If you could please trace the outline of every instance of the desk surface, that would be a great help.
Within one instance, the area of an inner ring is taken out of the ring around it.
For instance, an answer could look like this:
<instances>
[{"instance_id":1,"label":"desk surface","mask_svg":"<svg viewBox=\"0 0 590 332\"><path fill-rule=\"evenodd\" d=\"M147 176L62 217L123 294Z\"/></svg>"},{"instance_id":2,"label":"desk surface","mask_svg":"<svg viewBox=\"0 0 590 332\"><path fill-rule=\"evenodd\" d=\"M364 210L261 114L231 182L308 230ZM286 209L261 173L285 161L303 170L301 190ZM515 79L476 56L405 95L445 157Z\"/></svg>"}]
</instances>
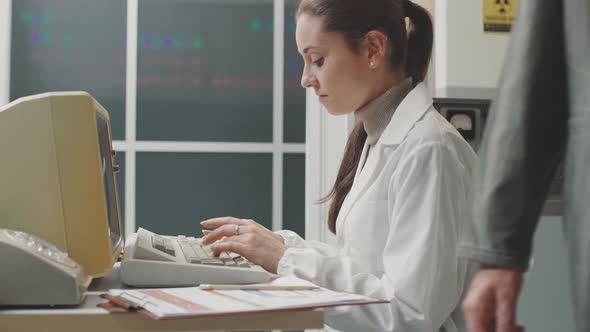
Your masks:
<instances>
[{"instance_id":1,"label":"desk surface","mask_svg":"<svg viewBox=\"0 0 590 332\"><path fill-rule=\"evenodd\" d=\"M98 296L109 288L121 288L118 265L109 276L94 281L86 295L84 302L77 308L29 309L0 309L0 331L18 332L23 331L49 331L72 332L85 331L89 332L148 331L204 331L223 330L240 331L288 329L292 330L314 328L321 328L323 324L323 310L319 309L311 310L295 310L267 313L244 314L218 317L185 318L181 319L156 321L137 313L119 314L110 314L96 305L105 301Z\"/></svg>"}]
</instances>

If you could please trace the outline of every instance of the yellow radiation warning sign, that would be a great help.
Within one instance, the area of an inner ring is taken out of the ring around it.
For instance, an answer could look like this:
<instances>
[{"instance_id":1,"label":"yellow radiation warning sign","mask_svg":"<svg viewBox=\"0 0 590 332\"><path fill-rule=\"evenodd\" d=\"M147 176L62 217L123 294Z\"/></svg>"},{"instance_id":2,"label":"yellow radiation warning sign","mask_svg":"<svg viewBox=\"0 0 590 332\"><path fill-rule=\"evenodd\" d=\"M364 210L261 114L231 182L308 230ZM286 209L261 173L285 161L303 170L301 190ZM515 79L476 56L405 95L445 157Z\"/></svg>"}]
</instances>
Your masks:
<instances>
[{"instance_id":1,"label":"yellow radiation warning sign","mask_svg":"<svg viewBox=\"0 0 590 332\"><path fill-rule=\"evenodd\" d=\"M483 16L484 32L509 32L511 28L514 19L516 15L516 11L518 6L518 0L483 0Z\"/></svg>"}]
</instances>

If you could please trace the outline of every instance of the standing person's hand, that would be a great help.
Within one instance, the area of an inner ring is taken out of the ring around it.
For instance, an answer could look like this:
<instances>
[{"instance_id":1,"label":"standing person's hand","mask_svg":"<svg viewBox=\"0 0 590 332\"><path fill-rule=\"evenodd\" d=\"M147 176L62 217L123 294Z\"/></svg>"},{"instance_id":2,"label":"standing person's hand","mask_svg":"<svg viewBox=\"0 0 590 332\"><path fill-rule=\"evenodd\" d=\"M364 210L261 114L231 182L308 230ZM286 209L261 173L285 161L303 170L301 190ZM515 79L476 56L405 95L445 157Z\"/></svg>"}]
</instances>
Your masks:
<instances>
[{"instance_id":1,"label":"standing person's hand","mask_svg":"<svg viewBox=\"0 0 590 332\"><path fill-rule=\"evenodd\" d=\"M203 221L201 225L207 228L216 228L212 231L204 230L203 245L213 244L211 248L216 256L225 251L237 253L252 262L263 267L263 268L272 273L277 273L278 264L286 249L286 246L283 239L280 235L274 233L252 220L229 217L224 217L220 218L215 218Z\"/></svg>"},{"instance_id":2,"label":"standing person's hand","mask_svg":"<svg viewBox=\"0 0 590 332\"><path fill-rule=\"evenodd\" d=\"M465 315L467 326L469 332L524 332L524 328L516 325L516 306L518 297L522 284L522 272L513 269L488 266L484 266L475 276L471 284L470 289L463 303L463 308Z\"/></svg>"}]
</instances>

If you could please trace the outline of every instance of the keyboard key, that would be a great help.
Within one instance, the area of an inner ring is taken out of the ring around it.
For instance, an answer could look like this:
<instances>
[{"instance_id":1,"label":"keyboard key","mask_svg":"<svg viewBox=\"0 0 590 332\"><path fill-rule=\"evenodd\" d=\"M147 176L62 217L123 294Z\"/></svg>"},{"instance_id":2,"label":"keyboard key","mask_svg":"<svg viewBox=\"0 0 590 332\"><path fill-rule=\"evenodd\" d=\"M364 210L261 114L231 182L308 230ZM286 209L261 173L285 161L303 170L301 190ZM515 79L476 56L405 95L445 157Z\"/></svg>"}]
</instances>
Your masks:
<instances>
[{"instance_id":1,"label":"keyboard key","mask_svg":"<svg viewBox=\"0 0 590 332\"><path fill-rule=\"evenodd\" d=\"M191 262L191 258L195 257L197 256L193 249L191 245L185 241L178 241L180 247L182 252L183 252L185 259L187 262Z\"/></svg>"},{"instance_id":2,"label":"keyboard key","mask_svg":"<svg viewBox=\"0 0 590 332\"><path fill-rule=\"evenodd\" d=\"M248 267L251 265L249 265L247 260L240 256L233 259L235 263L236 263L238 267Z\"/></svg>"},{"instance_id":3,"label":"keyboard key","mask_svg":"<svg viewBox=\"0 0 590 332\"><path fill-rule=\"evenodd\" d=\"M222 259L224 262L226 266L231 266L236 267L239 265L234 261L232 260L234 259Z\"/></svg>"},{"instance_id":4,"label":"keyboard key","mask_svg":"<svg viewBox=\"0 0 590 332\"><path fill-rule=\"evenodd\" d=\"M207 259L211 258L211 254L210 256L201 246L197 245L193 245L192 247L195 253L195 257L196 256L202 259Z\"/></svg>"},{"instance_id":5,"label":"keyboard key","mask_svg":"<svg viewBox=\"0 0 590 332\"><path fill-rule=\"evenodd\" d=\"M227 252L221 252L219 258L222 259L228 259L233 260L233 256L232 258Z\"/></svg>"},{"instance_id":6,"label":"keyboard key","mask_svg":"<svg viewBox=\"0 0 590 332\"><path fill-rule=\"evenodd\" d=\"M210 247L211 246L201 246L201 247L206 253L209 257L213 256L213 252Z\"/></svg>"},{"instance_id":7,"label":"keyboard key","mask_svg":"<svg viewBox=\"0 0 590 332\"><path fill-rule=\"evenodd\" d=\"M190 244L185 241L178 241L178 242L183 253L188 257L196 256L196 254L194 250Z\"/></svg>"},{"instance_id":8,"label":"keyboard key","mask_svg":"<svg viewBox=\"0 0 590 332\"><path fill-rule=\"evenodd\" d=\"M202 239L200 238L195 238L191 237L186 240L192 245L202 245Z\"/></svg>"},{"instance_id":9,"label":"keyboard key","mask_svg":"<svg viewBox=\"0 0 590 332\"><path fill-rule=\"evenodd\" d=\"M153 236L152 239L152 246L156 249L160 250L161 251L165 251L165 246L162 238L158 236Z\"/></svg>"},{"instance_id":10,"label":"keyboard key","mask_svg":"<svg viewBox=\"0 0 590 332\"><path fill-rule=\"evenodd\" d=\"M165 245L164 251L169 254L173 256L175 256L175 247L172 240L170 239L164 239L164 247Z\"/></svg>"},{"instance_id":11,"label":"keyboard key","mask_svg":"<svg viewBox=\"0 0 590 332\"><path fill-rule=\"evenodd\" d=\"M207 259L205 260L201 260L201 264L209 265L213 265L224 266L225 264L222 260L216 259Z\"/></svg>"},{"instance_id":12,"label":"keyboard key","mask_svg":"<svg viewBox=\"0 0 590 332\"><path fill-rule=\"evenodd\" d=\"M201 264L201 259L197 257L190 257L186 259L188 260L187 261L192 264Z\"/></svg>"},{"instance_id":13,"label":"keyboard key","mask_svg":"<svg viewBox=\"0 0 590 332\"><path fill-rule=\"evenodd\" d=\"M231 252L227 252L227 253L232 259L237 257L241 257L239 254Z\"/></svg>"}]
</instances>

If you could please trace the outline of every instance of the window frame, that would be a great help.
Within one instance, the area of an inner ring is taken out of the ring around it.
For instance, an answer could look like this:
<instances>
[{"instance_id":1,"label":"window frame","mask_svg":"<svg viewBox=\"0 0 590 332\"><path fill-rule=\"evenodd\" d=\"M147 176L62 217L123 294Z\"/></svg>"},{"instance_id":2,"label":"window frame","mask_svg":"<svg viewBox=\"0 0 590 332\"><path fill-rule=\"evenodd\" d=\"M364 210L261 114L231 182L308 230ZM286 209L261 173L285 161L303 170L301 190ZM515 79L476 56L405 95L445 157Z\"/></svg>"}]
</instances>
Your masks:
<instances>
[{"instance_id":1,"label":"window frame","mask_svg":"<svg viewBox=\"0 0 590 332\"><path fill-rule=\"evenodd\" d=\"M142 152L193 153L211 152L226 153L272 153L273 158L272 191L272 229L277 230L282 229L283 213L283 159L285 153L306 153L306 143L287 143L283 142L284 98L284 58L285 0L273 0L273 110L273 143L208 142L172 141L138 141L136 136L137 104L137 67L138 47L137 43L127 43L126 54L125 136L125 140L113 140L113 149L125 153L125 206L122 212L125 220L125 236L131 235L136 229L136 153ZM0 81L0 103L5 104L9 103L11 38L12 14L12 0L0 1L0 24L4 24L4 29L0 29L0 46L5 46L0 49L0 78L6 78ZM138 22L139 0L127 0L127 13L126 32L127 40L137 40L138 34Z\"/></svg>"}]
</instances>

